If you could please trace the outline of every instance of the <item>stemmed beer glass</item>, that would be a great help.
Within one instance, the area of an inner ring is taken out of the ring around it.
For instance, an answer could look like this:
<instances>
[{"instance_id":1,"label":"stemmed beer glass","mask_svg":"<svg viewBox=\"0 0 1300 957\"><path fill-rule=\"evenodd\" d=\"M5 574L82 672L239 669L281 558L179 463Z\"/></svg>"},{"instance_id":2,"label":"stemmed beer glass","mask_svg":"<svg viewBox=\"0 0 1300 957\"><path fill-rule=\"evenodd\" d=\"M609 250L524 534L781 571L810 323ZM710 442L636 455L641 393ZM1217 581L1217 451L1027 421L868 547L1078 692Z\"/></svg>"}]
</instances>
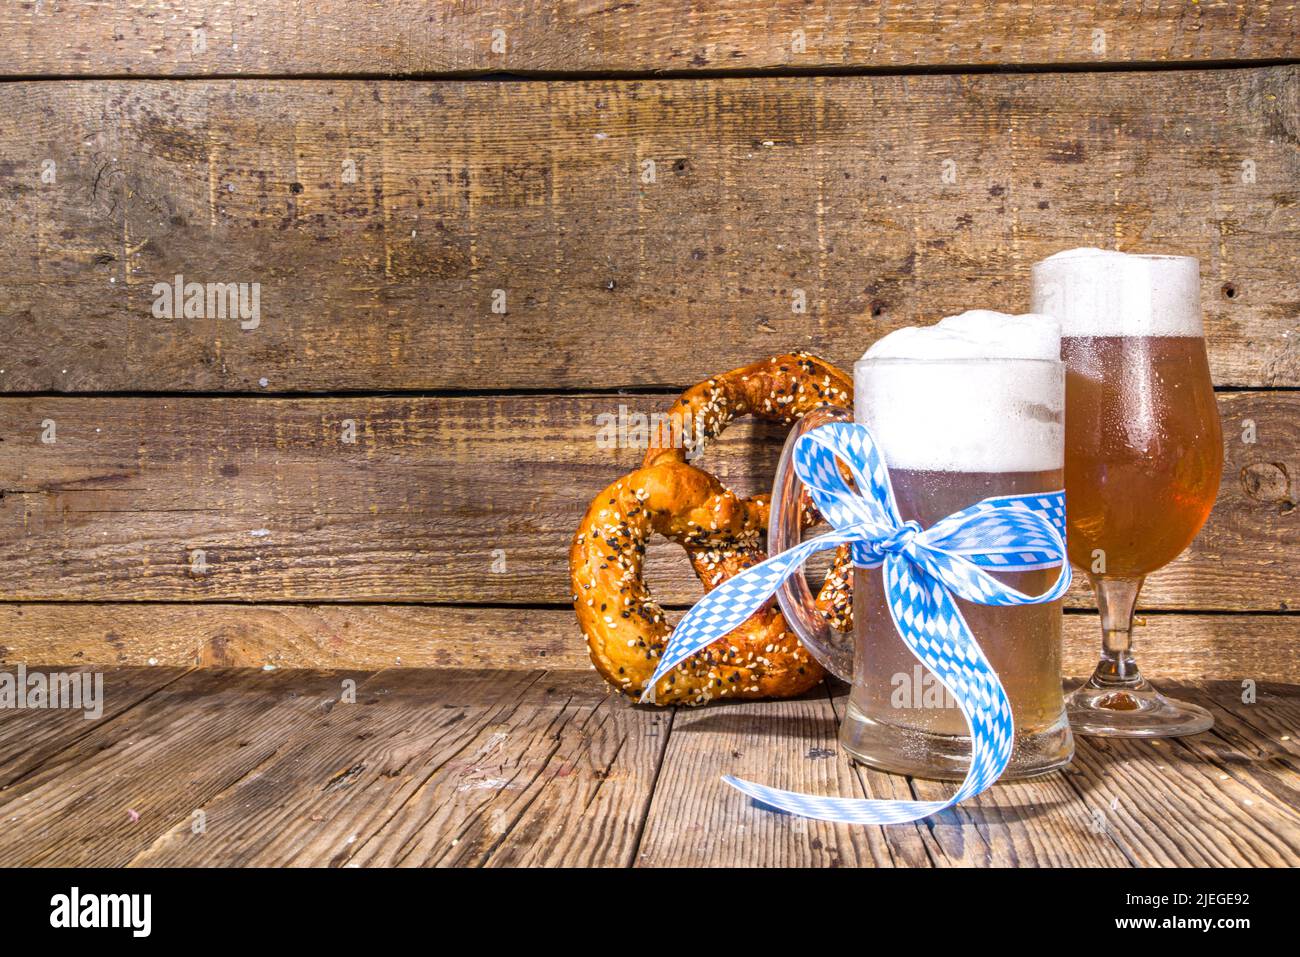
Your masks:
<instances>
[{"instance_id":1,"label":"stemmed beer glass","mask_svg":"<svg viewBox=\"0 0 1300 957\"><path fill-rule=\"evenodd\" d=\"M1220 425L1203 336L1197 260L1178 256L1142 256L1082 248L1058 254L1036 264L1032 269L1033 311L1057 318L1062 326L1062 357L1066 364L1065 484L1069 559L1092 583L1102 618L1101 661L1090 680L1066 699L1072 728L1082 734L1145 737L1179 736L1207 730L1214 720L1206 709L1161 695L1141 674L1132 655L1131 621L1144 577L1172 561L1189 545L1211 512L1220 484L1223 452Z\"/></svg>"}]
</instances>

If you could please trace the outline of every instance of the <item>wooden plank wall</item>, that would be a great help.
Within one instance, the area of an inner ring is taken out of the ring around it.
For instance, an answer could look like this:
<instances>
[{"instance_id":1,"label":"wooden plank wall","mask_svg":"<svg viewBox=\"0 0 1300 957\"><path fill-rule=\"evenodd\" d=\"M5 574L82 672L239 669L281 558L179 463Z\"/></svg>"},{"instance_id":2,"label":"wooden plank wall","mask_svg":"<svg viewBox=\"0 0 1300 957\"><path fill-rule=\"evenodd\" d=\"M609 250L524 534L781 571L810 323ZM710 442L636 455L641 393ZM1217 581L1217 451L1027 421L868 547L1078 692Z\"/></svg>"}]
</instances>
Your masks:
<instances>
[{"instance_id":1,"label":"wooden plank wall","mask_svg":"<svg viewBox=\"0 0 1300 957\"><path fill-rule=\"evenodd\" d=\"M599 447L598 416L665 410L675 391L710 374L785 349L808 348L846 367L880 334L972 307L1027 308L1029 264L1063 247L1090 244L1199 257L1210 356L1225 426L1225 472L1216 514L1189 553L1150 579L1143 600L1150 671L1173 676L1300 680L1300 553L1295 484L1300 473L1300 14L1295 3L1097 4L768 2L621 4L550 2L461 4L181 0L156 9L124 0L80 4L45 1L3 5L0 14L0 495L0 660L353 667L404 665L582 666L586 657L568 606L564 548L588 498L640 459L636 449ZM257 315L241 320L160 315L159 288L175 280L257 285ZM738 424L710 451L708 464L747 492L767 484L780 435L770 427ZM678 553L658 546L649 561L658 597L680 607L699 594ZM1095 642L1086 588L1070 595L1067 671L1087 671Z\"/></svg>"},{"instance_id":2,"label":"wooden plank wall","mask_svg":"<svg viewBox=\"0 0 1300 957\"><path fill-rule=\"evenodd\" d=\"M815 5L787 0L659 0L653 3L607 3L590 0L523 0L519 2L438 3L421 0L266 0L238 5L207 0L173 0L156 6L132 0L97 0L93 3L30 0L3 5L0 19L7 73L22 75L264 75L476 73L502 71L569 75L596 72L715 72L780 68L897 69L916 66L1105 65L1238 61L1293 57L1300 16L1294 3L1270 1L1167 4L1056 0L1025 3L935 0L883 4L846 0L820 0Z\"/></svg>"}]
</instances>

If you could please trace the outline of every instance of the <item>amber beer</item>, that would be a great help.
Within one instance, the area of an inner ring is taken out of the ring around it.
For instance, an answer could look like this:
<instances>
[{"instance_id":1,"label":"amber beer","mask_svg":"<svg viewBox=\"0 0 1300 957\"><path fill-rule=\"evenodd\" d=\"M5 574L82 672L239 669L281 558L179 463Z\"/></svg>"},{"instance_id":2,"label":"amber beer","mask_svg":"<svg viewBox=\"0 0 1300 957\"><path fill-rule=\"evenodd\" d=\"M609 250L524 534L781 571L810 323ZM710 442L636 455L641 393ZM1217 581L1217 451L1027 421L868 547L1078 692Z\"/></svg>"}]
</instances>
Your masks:
<instances>
[{"instance_id":1,"label":"amber beer","mask_svg":"<svg viewBox=\"0 0 1300 957\"><path fill-rule=\"evenodd\" d=\"M1164 697L1141 676L1131 652L1131 621L1144 577L1174 560L1189 545L1209 515L1219 487L1222 465L1222 436L1203 338L1198 263L1189 257L1131 255L1084 248L1055 255L1033 266L1033 309L1059 321L1067 376L1065 467L1069 555L1073 564L1090 577L1102 616L1102 656L1093 677L1068 699L1071 721L1077 732L1105 735L1154 737L1196 733L1212 726L1212 717L1202 708Z\"/></svg>"},{"instance_id":2,"label":"amber beer","mask_svg":"<svg viewBox=\"0 0 1300 957\"><path fill-rule=\"evenodd\" d=\"M1125 578L1141 578L1174 560L1191 542L1212 511L1223 469L1220 425L1203 340L1198 336L1067 336L1062 338L1062 356L1067 366L1065 463L1071 562L1087 573Z\"/></svg>"}]
</instances>

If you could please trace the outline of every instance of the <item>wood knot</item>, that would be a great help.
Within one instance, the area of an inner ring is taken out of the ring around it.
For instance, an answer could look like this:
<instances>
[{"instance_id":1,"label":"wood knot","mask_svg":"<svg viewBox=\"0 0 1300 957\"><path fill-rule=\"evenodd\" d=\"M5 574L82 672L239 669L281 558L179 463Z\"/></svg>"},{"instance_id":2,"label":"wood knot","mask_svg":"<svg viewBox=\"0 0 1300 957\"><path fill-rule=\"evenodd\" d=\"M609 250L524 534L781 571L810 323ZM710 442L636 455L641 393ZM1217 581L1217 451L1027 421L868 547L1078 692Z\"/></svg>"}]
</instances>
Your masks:
<instances>
[{"instance_id":1,"label":"wood knot","mask_svg":"<svg viewBox=\"0 0 1300 957\"><path fill-rule=\"evenodd\" d=\"M1285 464L1278 462L1262 462L1245 465L1240 471L1240 479L1243 489L1250 498L1263 503L1279 505L1284 513L1296 507L1291 495L1290 477Z\"/></svg>"},{"instance_id":2,"label":"wood knot","mask_svg":"<svg viewBox=\"0 0 1300 957\"><path fill-rule=\"evenodd\" d=\"M196 664L200 667L253 667L265 662L267 655L265 649L247 641L242 636L217 633L203 643L198 649Z\"/></svg>"}]
</instances>

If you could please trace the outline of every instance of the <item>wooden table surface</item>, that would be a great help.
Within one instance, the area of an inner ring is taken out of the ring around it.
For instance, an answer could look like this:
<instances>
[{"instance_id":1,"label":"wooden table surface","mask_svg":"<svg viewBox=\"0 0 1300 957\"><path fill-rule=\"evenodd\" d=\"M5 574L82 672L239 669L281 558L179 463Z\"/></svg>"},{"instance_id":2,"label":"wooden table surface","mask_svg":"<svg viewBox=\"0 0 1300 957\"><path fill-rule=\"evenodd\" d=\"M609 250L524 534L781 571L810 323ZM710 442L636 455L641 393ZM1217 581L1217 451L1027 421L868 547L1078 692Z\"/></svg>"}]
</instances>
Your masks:
<instances>
[{"instance_id":1,"label":"wooden table surface","mask_svg":"<svg viewBox=\"0 0 1300 957\"><path fill-rule=\"evenodd\" d=\"M822 794L929 799L947 794L947 786L858 768L846 760L835 739L844 691L823 687L799 700L664 710L636 707L608 692L591 672L399 669L371 672L154 668L123 668L105 674L105 715L95 722L71 711L0 711L0 860L11 865L525 866L529 865L664 866L1282 866L1300 863L1300 686L1260 684L1251 704L1236 681L1166 686L1214 710L1216 728L1192 739L1144 742L1082 738L1070 768L1032 781L1005 784L921 824L887 828L834 826L778 814L751 804L718 780L724 772Z\"/></svg>"}]
</instances>

